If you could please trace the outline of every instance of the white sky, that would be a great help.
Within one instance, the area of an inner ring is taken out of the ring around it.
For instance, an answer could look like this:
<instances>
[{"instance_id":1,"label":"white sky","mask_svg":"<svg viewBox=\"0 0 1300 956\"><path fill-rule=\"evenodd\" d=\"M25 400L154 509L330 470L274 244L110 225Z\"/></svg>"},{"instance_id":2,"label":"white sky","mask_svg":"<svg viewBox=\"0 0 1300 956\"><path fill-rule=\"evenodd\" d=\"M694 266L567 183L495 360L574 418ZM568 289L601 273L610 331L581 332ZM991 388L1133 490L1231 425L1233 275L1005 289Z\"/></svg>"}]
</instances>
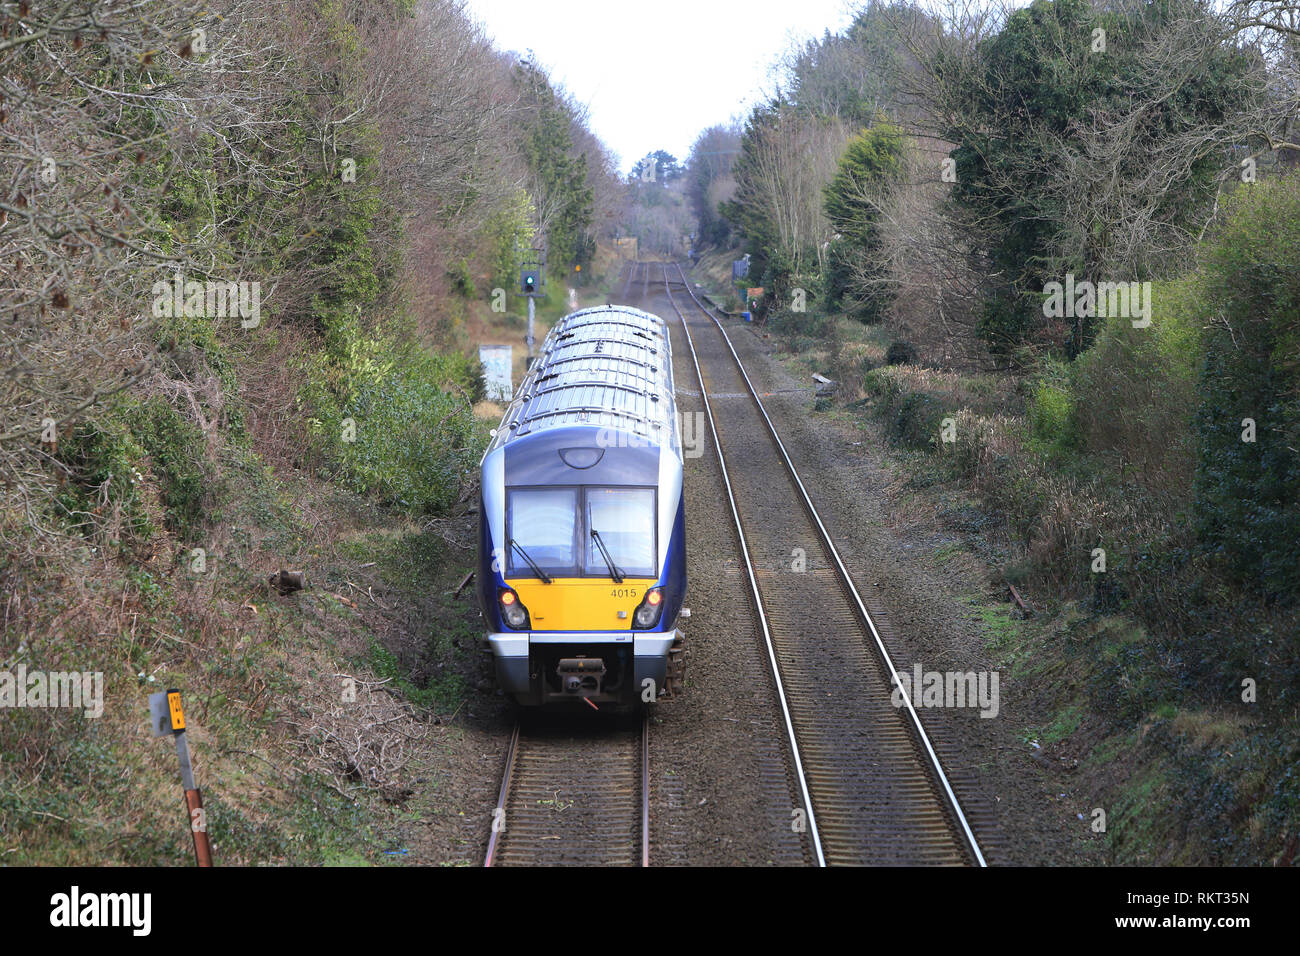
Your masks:
<instances>
[{"instance_id":1,"label":"white sky","mask_svg":"<svg viewBox=\"0 0 1300 956\"><path fill-rule=\"evenodd\" d=\"M648 152L661 147L684 161L697 134L710 125L746 115L762 93L773 90L771 69L793 42L839 31L850 23L852 0L522 0L466 0L469 10L485 27L500 49L523 53L531 48L537 61L581 103L588 105L593 129L618 156L623 173Z\"/></svg>"}]
</instances>

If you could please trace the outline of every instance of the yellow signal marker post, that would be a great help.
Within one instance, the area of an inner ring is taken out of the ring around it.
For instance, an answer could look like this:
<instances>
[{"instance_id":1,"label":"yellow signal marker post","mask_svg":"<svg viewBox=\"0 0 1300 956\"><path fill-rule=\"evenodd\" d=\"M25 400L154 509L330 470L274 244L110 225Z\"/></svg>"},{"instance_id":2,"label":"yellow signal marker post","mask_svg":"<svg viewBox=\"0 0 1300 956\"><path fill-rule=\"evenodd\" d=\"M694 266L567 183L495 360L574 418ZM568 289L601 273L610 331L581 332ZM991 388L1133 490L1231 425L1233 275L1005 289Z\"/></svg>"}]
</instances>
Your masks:
<instances>
[{"instance_id":1,"label":"yellow signal marker post","mask_svg":"<svg viewBox=\"0 0 1300 956\"><path fill-rule=\"evenodd\" d=\"M213 863L201 793L195 784L186 734L186 724L179 690L170 689L164 693L150 694L151 721L155 737L165 736L168 732L174 736L197 865L201 867L211 867Z\"/></svg>"},{"instance_id":2,"label":"yellow signal marker post","mask_svg":"<svg viewBox=\"0 0 1300 956\"><path fill-rule=\"evenodd\" d=\"M180 693L177 691L168 691L167 696L171 725L173 732L185 731L185 723Z\"/></svg>"}]
</instances>

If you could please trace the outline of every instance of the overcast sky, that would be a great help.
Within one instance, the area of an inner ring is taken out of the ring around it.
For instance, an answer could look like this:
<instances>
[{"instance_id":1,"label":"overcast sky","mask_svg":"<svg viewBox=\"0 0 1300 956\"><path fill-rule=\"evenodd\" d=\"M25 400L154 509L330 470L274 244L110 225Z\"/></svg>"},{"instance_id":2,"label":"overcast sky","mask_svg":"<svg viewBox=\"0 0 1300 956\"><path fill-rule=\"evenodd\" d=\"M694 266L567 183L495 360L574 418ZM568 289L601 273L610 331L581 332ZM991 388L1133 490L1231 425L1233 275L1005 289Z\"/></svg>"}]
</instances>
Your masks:
<instances>
[{"instance_id":1,"label":"overcast sky","mask_svg":"<svg viewBox=\"0 0 1300 956\"><path fill-rule=\"evenodd\" d=\"M710 125L747 114L762 92L772 90L771 67L792 42L842 30L850 21L851 0L551 0L468 0L468 6L501 48L522 53L531 49L539 62L589 110L594 130L617 155L623 173L649 151L662 148L684 161L697 134Z\"/></svg>"}]
</instances>

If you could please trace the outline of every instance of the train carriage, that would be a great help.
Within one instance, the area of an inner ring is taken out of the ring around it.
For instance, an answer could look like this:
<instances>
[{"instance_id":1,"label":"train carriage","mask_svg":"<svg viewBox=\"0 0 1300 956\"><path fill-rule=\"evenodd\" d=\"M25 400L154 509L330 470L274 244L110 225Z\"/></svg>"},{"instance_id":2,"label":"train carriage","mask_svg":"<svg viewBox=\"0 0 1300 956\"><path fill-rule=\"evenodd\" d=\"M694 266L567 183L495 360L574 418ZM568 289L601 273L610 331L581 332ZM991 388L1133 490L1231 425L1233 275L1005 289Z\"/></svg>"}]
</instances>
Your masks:
<instances>
[{"instance_id":1,"label":"train carriage","mask_svg":"<svg viewBox=\"0 0 1300 956\"><path fill-rule=\"evenodd\" d=\"M571 313L554 326L496 430L482 462L477 590L500 687L522 704L535 706L583 703L629 707L672 691L680 682L683 638L676 626L686 589L681 438L676 411L668 329L662 319L637 309L607 306Z\"/></svg>"}]
</instances>

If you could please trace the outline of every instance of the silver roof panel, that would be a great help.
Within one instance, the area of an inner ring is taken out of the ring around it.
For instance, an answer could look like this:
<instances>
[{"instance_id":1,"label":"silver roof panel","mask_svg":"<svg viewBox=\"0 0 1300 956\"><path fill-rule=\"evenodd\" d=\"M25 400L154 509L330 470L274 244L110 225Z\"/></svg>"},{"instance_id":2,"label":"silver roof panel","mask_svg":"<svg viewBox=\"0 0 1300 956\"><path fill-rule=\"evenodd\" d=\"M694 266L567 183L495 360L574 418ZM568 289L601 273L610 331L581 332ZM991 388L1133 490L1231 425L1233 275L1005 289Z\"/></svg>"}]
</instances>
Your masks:
<instances>
[{"instance_id":1,"label":"silver roof panel","mask_svg":"<svg viewBox=\"0 0 1300 956\"><path fill-rule=\"evenodd\" d=\"M525 377L506 412L490 449L540 431L582 425L627 431L676 446L676 427L670 347L667 326L658 316L623 306L606 306L576 312L564 317L551 329L534 364Z\"/></svg>"}]
</instances>

